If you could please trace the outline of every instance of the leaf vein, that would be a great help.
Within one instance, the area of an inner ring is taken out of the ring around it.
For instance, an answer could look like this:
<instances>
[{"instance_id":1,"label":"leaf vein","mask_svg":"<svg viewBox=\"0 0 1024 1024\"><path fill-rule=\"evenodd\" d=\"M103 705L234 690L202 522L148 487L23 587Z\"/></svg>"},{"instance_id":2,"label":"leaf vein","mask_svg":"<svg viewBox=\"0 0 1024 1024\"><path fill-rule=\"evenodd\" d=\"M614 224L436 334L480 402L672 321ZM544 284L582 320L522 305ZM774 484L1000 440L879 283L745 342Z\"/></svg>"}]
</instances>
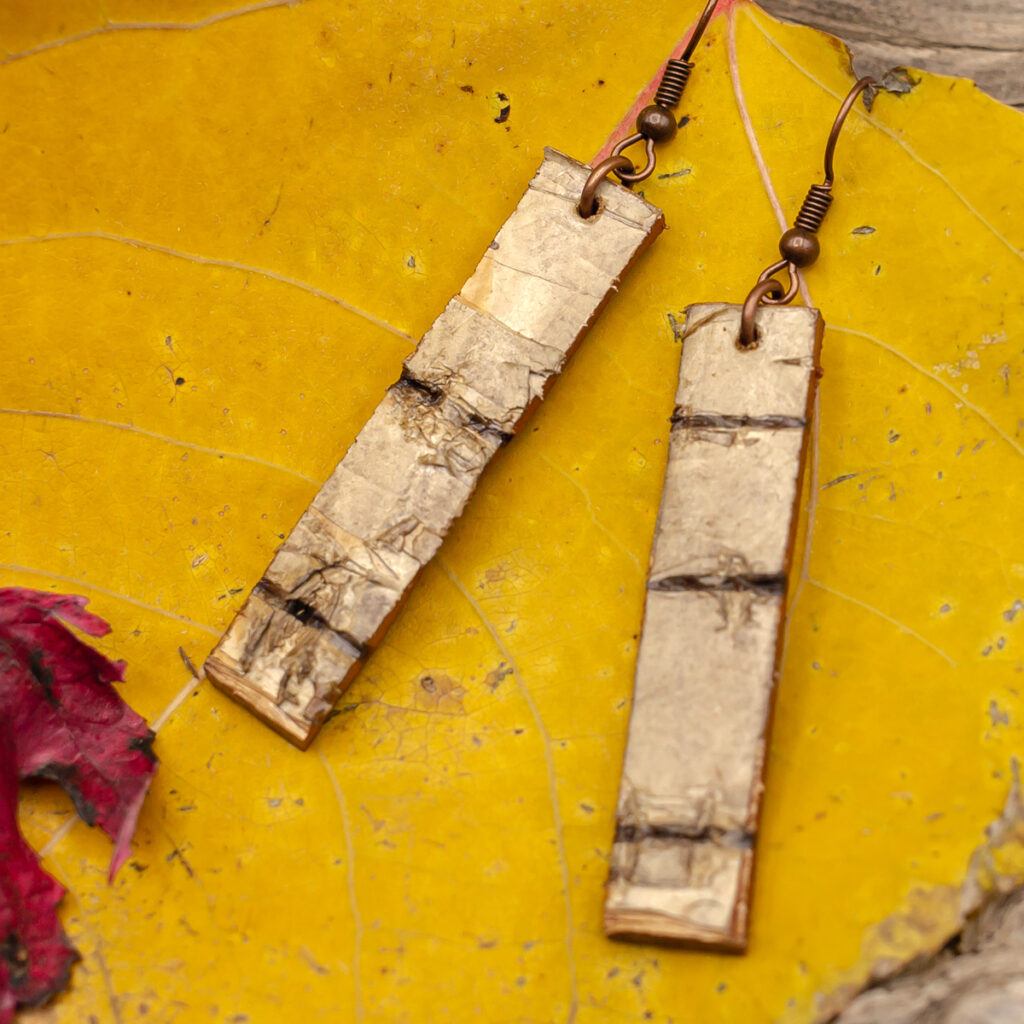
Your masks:
<instances>
[{"instance_id":1,"label":"leaf vein","mask_svg":"<svg viewBox=\"0 0 1024 1024\"><path fill-rule=\"evenodd\" d=\"M249 14L275 8L298 6L307 0L266 0L262 2L214 14L194 22L112 22L66 36L47 41L22 51L11 53L0 60L0 67L63 46L101 35L125 31L192 31Z\"/></svg>"},{"instance_id":2,"label":"leaf vein","mask_svg":"<svg viewBox=\"0 0 1024 1024\"><path fill-rule=\"evenodd\" d=\"M83 239L93 239L123 244L205 266L213 266L251 274L305 291L309 294L334 304L378 326L414 345L415 339L385 321L329 292L296 278L236 261L204 256L186 252L156 243L100 231L73 231L34 236L0 239L1 246Z\"/></svg>"},{"instance_id":3,"label":"leaf vein","mask_svg":"<svg viewBox=\"0 0 1024 1024\"><path fill-rule=\"evenodd\" d=\"M557 792L557 781L552 751L552 738L514 657L479 604L442 558L438 558L439 565L470 606L491 637L495 645L511 669L521 695L528 708L543 743L545 763L555 831L564 899L566 923L565 945L568 964L569 1002L566 1024L573 1024L576 1018L579 1003L577 972L574 949L574 920L571 897L570 878L563 823Z\"/></svg>"},{"instance_id":4,"label":"leaf vein","mask_svg":"<svg viewBox=\"0 0 1024 1024\"><path fill-rule=\"evenodd\" d=\"M318 486L320 482L296 470L248 454L225 451L204 446L147 430L130 424L88 417L78 414L44 410L31 410L0 407L0 415L46 418L68 420L94 426L101 426L124 431L210 455L238 459L255 463L298 477Z\"/></svg>"}]
</instances>

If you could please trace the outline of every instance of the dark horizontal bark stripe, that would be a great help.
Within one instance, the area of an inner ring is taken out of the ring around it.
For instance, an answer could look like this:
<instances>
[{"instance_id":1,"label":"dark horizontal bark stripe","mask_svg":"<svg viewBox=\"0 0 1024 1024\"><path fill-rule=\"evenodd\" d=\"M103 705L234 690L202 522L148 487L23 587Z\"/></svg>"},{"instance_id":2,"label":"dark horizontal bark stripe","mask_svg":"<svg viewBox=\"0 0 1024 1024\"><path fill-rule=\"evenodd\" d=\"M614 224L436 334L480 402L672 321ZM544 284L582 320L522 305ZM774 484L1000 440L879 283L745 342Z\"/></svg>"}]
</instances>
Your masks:
<instances>
[{"instance_id":1,"label":"dark horizontal bark stripe","mask_svg":"<svg viewBox=\"0 0 1024 1024\"><path fill-rule=\"evenodd\" d=\"M254 593L275 608L294 617L301 623L330 633L345 647L350 648L348 652L352 658L359 660L365 659L369 653L368 649L348 633L336 629L311 605L299 599L282 596L279 590L264 578L254 587Z\"/></svg>"},{"instance_id":2,"label":"dark horizontal bark stripe","mask_svg":"<svg viewBox=\"0 0 1024 1024\"><path fill-rule=\"evenodd\" d=\"M719 846L744 849L750 848L754 845L755 833L745 829L729 830L714 826L695 827L683 826L642 826L618 823L616 827L615 843L633 843L645 840L653 840L684 843L709 843Z\"/></svg>"},{"instance_id":3,"label":"dark horizontal bark stripe","mask_svg":"<svg viewBox=\"0 0 1024 1024\"><path fill-rule=\"evenodd\" d=\"M744 415L731 415L712 413L688 413L678 406L672 414L671 421L673 427L733 430L742 428L761 429L784 429L805 428L806 418L777 415L750 416Z\"/></svg>"},{"instance_id":4,"label":"dark horizontal bark stripe","mask_svg":"<svg viewBox=\"0 0 1024 1024\"><path fill-rule=\"evenodd\" d=\"M444 392L440 387L420 380L412 375L407 369L403 368L399 380L391 386L391 390L408 390L417 392L422 395L425 403L429 405L436 405L444 399Z\"/></svg>"},{"instance_id":5,"label":"dark horizontal bark stripe","mask_svg":"<svg viewBox=\"0 0 1024 1024\"><path fill-rule=\"evenodd\" d=\"M440 404L447 396L442 387L419 379L403 368L400 378L389 390L414 392L422 396L424 405L433 406ZM507 444L513 437L512 433L502 430L498 424L474 412L466 412L464 425L469 429L479 434L491 437L501 446Z\"/></svg>"},{"instance_id":6,"label":"dark horizontal bark stripe","mask_svg":"<svg viewBox=\"0 0 1024 1024\"><path fill-rule=\"evenodd\" d=\"M730 575L677 575L649 581L648 590L668 592L695 591L711 592L732 591L744 591L770 596L782 595L785 591L786 581L786 574L764 574L749 573Z\"/></svg>"}]
</instances>

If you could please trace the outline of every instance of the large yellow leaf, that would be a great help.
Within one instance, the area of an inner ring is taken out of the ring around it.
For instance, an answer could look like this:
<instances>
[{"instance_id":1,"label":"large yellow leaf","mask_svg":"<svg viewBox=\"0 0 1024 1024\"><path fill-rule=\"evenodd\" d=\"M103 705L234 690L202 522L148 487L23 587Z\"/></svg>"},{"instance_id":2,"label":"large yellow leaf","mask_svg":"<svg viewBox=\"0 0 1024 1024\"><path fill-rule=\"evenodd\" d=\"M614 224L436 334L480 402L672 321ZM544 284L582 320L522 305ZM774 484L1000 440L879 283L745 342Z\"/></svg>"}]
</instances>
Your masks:
<instances>
[{"instance_id":1,"label":"large yellow leaf","mask_svg":"<svg viewBox=\"0 0 1024 1024\"><path fill-rule=\"evenodd\" d=\"M47 789L25 798L24 827L68 892L64 920L84 956L69 991L39 1018L61 1021L760 1021L813 1019L816 994L865 977L873 957L931 948L948 932L970 856L1007 796L1011 755L1020 746L1024 553L1021 549L1024 121L962 82L922 75L913 90L852 114L839 147L836 199L807 285L830 325L798 546L759 860L752 951L742 959L611 944L601 933L602 895L643 597L644 572L659 495L679 348L671 323L692 300L740 300L773 253L780 226L818 175L824 135L852 79L845 50L817 32L780 25L742 1L713 23L683 104L691 118L644 189L671 225L624 286L528 429L505 450L336 718L302 754L187 671L179 647L197 666L423 332L467 276L550 144L585 160L600 149L699 8L642 0L603 9L574 0L375 5L309 0L230 9L225 0L8 0L0 12L3 194L1 206L3 582L84 593L115 628L105 647L130 665L124 696L159 726L160 772L141 819L135 861L107 888L107 840L70 819L70 805Z\"/></svg>"}]
</instances>

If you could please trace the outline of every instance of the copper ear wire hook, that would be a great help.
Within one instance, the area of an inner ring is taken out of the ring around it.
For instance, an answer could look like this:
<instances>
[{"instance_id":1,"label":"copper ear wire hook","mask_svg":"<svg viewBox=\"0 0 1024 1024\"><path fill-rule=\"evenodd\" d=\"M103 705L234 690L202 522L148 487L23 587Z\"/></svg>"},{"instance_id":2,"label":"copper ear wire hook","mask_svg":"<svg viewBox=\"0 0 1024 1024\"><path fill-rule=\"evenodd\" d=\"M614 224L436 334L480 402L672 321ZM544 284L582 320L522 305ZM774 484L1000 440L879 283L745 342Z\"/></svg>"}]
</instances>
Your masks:
<instances>
[{"instance_id":1,"label":"copper ear wire hook","mask_svg":"<svg viewBox=\"0 0 1024 1024\"><path fill-rule=\"evenodd\" d=\"M717 0L709 0L704 9L681 55L680 60L689 62L709 23L715 11Z\"/></svg>"},{"instance_id":2,"label":"copper ear wire hook","mask_svg":"<svg viewBox=\"0 0 1024 1024\"><path fill-rule=\"evenodd\" d=\"M680 57L667 60L653 103L643 109L638 116L635 132L614 146L611 156L594 168L585 185L577 209L586 220L597 212L596 190L601 180L613 171L624 184L631 185L646 179L654 172L656 163L655 143L669 140L674 137L678 129L673 110L680 98L694 66L690 59L715 12L719 0L708 0ZM646 164L638 171L632 161L622 155L623 150L640 141L645 141ZM620 161L614 165L609 162L614 159Z\"/></svg>"},{"instance_id":3,"label":"copper ear wire hook","mask_svg":"<svg viewBox=\"0 0 1024 1024\"><path fill-rule=\"evenodd\" d=\"M677 104L694 65L690 59L716 10L718 0L708 0L680 57L668 61L653 104L642 111L637 120L637 132L616 145L612 153L619 156L625 148L646 138L646 164L641 170L632 172L615 171L621 182L631 185L646 179L654 172L656 164L655 141L669 141L676 133L678 127L670 110Z\"/></svg>"},{"instance_id":4,"label":"copper ear wire hook","mask_svg":"<svg viewBox=\"0 0 1024 1024\"><path fill-rule=\"evenodd\" d=\"M877 84L876 80L870 76L865 76L857 81L844 100L837 114L827 140L824 161L825 180L823 184L828 187L832 186L835 177L833 163L834 153L842 128L849 113L860 94L869 87Z\"/></svg>"},{"instance_id":5,"label":"copper ear wire hook","mask_svg":"<svg viewBox=\"0 0 1024 1024\"><path fill-rule=\"evenodd\" d=\"M816 235L832 202L832 188L835 180L834 155L839 136L848 114L859 96L865 89L878 83L871 76L865 76L858 80L843 101L835 118L826 143L824 162L825 181L811 186L794 221L794 227L786 231L780 240L779 247L782 258L762 271L743 305L737 347L746 352L757 347L755 320L756 310L759 305L780 305L790 303L799 290L801 283L800 270L814 263L820 253L820 244ZM784 268L788 271L791 285L786 290L773 276ZM775 289L765 288L770 281L775 283Z\"/></svg>"}]
</instances>

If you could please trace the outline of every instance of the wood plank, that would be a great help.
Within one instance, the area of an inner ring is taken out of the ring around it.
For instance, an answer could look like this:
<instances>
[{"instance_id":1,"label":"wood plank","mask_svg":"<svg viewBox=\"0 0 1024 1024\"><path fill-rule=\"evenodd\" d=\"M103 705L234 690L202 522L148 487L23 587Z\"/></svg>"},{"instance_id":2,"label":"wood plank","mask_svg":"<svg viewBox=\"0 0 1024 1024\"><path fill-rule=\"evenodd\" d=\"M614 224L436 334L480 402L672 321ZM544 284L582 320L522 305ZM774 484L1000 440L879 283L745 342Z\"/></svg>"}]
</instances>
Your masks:
<instances>
[{"instance_id":1,"label":"wood plank","mask_svg":"<svg viewBox=\"0 0 1024 1024\"><path fill-rule=\"evenodd\" d=\"M909 67L972 79L996 100L1024 109L1024 5L1017 3L995 3L990 0L763 0L761 5L774 16L830 32L849 44L853 51L853 65L857 76L869 74L881 79L892 67Z\"/></svg>"},{"instance_id":2,"label":"wood plank","mask_svg":"<svg viewBox=\"0 0 1024 1024\"><path fill-rule=\"evenodd\" d=\"M623 187L605 181L598 189L599 215L584 221L575 209L590 169L551 149L519 204L487 250L471 278L434 323L344 457L282 546L205 665L213 682L295 744L305 748L387 628L419 572L434 555L494 453L514 434L566 361L629 267L664 226L661 212Z\"/></svg>"},{"instance_id":3,"label":"wood plank","mask_svg":"<svg viewBox=\"0 0 1024 1024\"><path fill-rule=\"evenodd\" d=\"M723 303L689 306L665 483L648 576L648 589L605 908L605 929L610 936L675 942L732 951L745 949L757 825L776 668L776 654L817 355L823 324L816 309L767 306L757 312L760 347L748 353L736 349L741 308Z\"/></svg>"}]
</instances>

